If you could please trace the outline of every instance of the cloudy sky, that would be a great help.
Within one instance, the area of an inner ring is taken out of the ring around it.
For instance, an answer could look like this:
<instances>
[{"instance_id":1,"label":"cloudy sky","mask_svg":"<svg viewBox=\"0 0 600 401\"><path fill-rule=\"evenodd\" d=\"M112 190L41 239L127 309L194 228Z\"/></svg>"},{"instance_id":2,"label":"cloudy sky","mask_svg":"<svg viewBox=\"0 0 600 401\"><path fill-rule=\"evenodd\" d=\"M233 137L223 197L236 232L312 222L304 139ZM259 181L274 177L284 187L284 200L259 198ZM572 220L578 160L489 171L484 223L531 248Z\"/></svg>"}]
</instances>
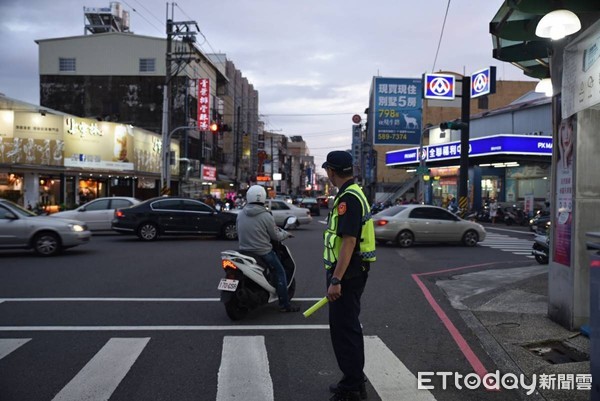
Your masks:
<instances>
[{"instance_id":1,"label":"cloudy sky","mask_svg":"<svg viewBox=\"0 0 600 401\"><path fill-rule=\"evenodd\" d=\"M521 70L492 58L492 40L487 28L503 0L451 0L448 8L449 0L374 0L370 1L344 0L221 0L213 1L179 0L174 7L174 21L195 20L207 40L199 39L199 46L205 53L224 52L259 92L259 111L267 129L290 136L301 135L308 143L311 153L319 164L330 149L349 149L351 141L352 114L362 114L368 105L369 89L373 76L402 77L420 77L423 73L442 70L468 74L490 65L497 66L498 80L527 80ZM83 7L109 7L109 0L0 0L0 92L8 96L33 103L39 103L38 47L33 40L81 35L84 31ZM131 15L131 29L134 33L165 38L166 2L158 0L127 0L120 3ZM447 19L437 59L436 53L447 8Z\"/></svg>"}]
</instances>

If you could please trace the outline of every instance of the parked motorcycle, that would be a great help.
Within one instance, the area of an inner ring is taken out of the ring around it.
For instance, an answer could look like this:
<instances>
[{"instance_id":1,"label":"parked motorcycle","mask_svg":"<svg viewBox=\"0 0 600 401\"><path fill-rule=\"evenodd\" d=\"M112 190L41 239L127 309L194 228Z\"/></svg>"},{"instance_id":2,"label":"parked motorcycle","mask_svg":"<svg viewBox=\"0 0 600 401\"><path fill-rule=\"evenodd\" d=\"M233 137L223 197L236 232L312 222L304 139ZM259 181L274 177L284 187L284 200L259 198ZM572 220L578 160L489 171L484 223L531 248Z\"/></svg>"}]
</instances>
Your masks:
<instances>
[{"instance_id":1,"label":"parked motorcycle","mask_svg":"<svg viewBox=\"0 0 600 401\"><path fill-rule=\"evenodd\" d=\"M506 208L503 213L504 219L505 224L510 226L514 224L519 225L526 225L528 222L527 216L522 209L514 207L512 208Z\"/></svg>"},{"instance_id":2,"label":"parked motorcycle","mask_svg":"<svg viewBox=\"0 0 600 401\"><path fill-rule=\"evenodd\" d=\"M219 281L218 288L221 292L221 300L224 304L227 315L232 320L241 320L251 311L261 306L278 300L276 289L277 276L275 271L258 255L245 251L226 250L221 252L222 266L225 272L225 277ZM288 286L288 296L291 301L295 293L295 277L296 265L290 252L286 245L278 241L272 241L273 248L276 252L285 270ZM289 216L285 225L286 230L295 226L297 219L293 216Z\"/></svg>"},{"instance_id":3,"label":"parked motorcycle","mask_svg":"<svg viewBox=\"0 0 600 401\"><path fill-rule=\"evenodd\" d=\"M536 234L534 238L534 242L532 248L532 253L539 264L549 264L549 232L543 234L541 233Z\"/></svg>"}]
</instances>

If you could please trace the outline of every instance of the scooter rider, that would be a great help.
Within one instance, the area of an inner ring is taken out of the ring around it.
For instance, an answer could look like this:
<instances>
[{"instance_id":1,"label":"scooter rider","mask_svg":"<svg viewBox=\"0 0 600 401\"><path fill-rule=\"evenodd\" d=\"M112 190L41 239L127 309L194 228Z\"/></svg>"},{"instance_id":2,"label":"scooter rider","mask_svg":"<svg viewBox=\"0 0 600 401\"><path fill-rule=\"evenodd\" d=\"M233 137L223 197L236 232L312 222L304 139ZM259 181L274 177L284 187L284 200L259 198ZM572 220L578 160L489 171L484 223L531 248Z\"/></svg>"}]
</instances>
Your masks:
<instances>
[{"instance_id":1,"label":"scooter rider","mask_svg":"<svg viewBox=\"0 0 600 401\"><path fill-rule=\"evenodd\" d=\"M237 217L237 229L239 245L239 250L252 252L262 257L274 270L277 276L276 288L279 299L279 307L281 312L298 312L300 308L297 306L291 305L288 296L288 285L284 268L280 260L272 246L271 241L281 241L290 236L286 231L277 228L273 216L264 206L267 195L265 189L259 185L253 185L248 190L246 196L246 204Z\"/></svg>"}]
</instances>

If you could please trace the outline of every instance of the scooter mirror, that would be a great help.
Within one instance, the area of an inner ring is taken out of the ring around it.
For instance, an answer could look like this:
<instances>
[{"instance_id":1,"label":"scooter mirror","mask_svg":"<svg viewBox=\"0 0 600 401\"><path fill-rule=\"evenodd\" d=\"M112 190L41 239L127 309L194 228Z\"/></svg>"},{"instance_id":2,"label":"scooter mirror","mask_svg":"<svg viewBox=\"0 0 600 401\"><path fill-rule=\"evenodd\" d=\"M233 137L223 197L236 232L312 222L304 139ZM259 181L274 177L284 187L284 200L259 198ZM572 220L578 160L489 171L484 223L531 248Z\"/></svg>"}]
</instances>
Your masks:
<instances>
[{"instance_id":1,"label":"scooter mirror","mask_svg":"<svg viewBox=\"0 0 600 401\"><path fill-rule=\"evenodd\" d=\"M297 223L297 217L293 216L288 216L290 217L287 217L284 227L285 230L290 229L295 227Z\"/></svg>"}]
</instances>

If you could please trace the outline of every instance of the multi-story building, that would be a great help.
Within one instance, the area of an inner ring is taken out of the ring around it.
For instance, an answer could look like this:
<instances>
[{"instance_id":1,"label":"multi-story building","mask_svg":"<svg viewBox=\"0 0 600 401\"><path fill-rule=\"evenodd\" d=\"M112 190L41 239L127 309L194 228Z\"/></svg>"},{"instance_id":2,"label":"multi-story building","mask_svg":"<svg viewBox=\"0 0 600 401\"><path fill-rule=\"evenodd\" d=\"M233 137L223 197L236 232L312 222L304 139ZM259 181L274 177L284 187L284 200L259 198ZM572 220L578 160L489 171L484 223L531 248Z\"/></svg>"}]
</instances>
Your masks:
<instances>
[{"instance_id":1,"label":"multi-story building","mask_svg":"<svg viewBox=\"0 0 600 401\"><path fill-rule=\"evenodd\" d=\"M181 160L188 162L181 171L193 170L188 181L182 184L182 192L192 195L202 192L223 196L228 192L235 192L249 181L257 166L258 114L258 92L223 54L206 56L195 45L192 35L171 40L97 28L88 30L93 34L79 36L38 40L39 50L40 103L44 106L78 116L133 125L155 132L172 132L181 127L195 127L178 130L174 136L181 141ZM197 127L199 113L199 81L203 78L209 80L209 100L208 120L219 123L219 132L211 133L207 127ZM169 88L168 118L164 113L165 86ZM182 177L174 177L170 187L179 192L179 182ZM204 174L204 168L216 169L216 173Z\"/></svg>"}]
</instances>

